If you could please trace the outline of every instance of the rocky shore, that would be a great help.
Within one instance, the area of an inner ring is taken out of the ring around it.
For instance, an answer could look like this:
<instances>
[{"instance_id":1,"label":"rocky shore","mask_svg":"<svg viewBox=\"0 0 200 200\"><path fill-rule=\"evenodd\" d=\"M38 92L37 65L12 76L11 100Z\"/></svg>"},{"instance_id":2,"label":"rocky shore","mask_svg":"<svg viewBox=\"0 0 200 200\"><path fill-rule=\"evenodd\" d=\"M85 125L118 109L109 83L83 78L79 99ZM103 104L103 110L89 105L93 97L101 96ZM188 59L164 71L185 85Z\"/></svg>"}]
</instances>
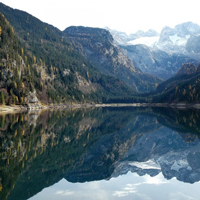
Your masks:
<instances>
[{"instance_id":1,"label":"rocky shore","mask_svg":"<svg viewBox=\"0 0 200 200\"><path fill-rule=\"evenodd\" d=\"M81 108L88 108L97 106L94 104L56 104L50 105L32 104L29 104L25 105L8 105L10 106L4 105L0 106L0 114L9 113L15 113L29 111L36 111L48 109L64 109Z\"/></svg>"},{"instance_id":2,"label":"rocky shore","mask_svg":"<svg viewBox=\"0 0 200 200\"><path fill-rule=\"evenodd\" d=\"M200 109L200 103L193 103L195 104L187 103L143 103L131 103L125 104L125 103L105 104L100 104L88 103L86 104L56 104L48 105L34 104L20 105L16 105L6 106L4 105L0 106L0 114L7 113L13 113L29 111L34 111L48 109L71 109L78 108L105 107L166 107L182 109L192 108L193 109Z\"/></svg>"}]
</instances>

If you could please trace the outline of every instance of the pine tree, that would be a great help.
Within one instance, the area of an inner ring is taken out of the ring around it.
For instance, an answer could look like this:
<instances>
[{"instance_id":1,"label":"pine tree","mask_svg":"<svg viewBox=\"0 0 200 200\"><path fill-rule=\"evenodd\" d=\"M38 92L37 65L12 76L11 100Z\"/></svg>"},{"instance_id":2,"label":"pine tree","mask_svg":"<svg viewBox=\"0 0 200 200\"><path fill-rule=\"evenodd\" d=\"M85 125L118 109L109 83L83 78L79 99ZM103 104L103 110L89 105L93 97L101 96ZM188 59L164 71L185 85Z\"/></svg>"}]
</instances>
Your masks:
<instances>
[{"instance_id":1,"label":"pine tree","mask_svg":"<svg viewBox=\"0 0 200 200\"><path fill-rule=\"evenodd\" d=\"M1 101L2 105L5 105L5 100L3 91L1 91Z\"/></svg>"}]
</instances>

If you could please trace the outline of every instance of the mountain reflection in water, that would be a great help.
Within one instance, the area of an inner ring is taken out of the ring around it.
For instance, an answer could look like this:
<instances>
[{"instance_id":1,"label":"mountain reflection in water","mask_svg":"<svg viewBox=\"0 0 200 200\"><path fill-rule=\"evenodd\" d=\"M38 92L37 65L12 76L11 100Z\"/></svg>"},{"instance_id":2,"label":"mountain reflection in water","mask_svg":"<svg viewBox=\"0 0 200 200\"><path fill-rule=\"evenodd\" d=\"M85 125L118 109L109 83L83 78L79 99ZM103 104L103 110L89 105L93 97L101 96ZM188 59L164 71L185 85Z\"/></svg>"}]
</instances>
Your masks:
<instances>
[{"instance_id":1,"label":"mountain reflection in water","mask_svg":"<svg viewBox=\"0 0 200 200\"><path fill-rule=\"evenodd\" d=\"M6 199L25 200L35 195L44 189L62 180L62 182L66 180L71 183L82 183L103 180L107 183L112 181L114 177L123 179L121 175L129 173L136 179L141 176L145 177L149 176L155 178L159 176L164 176L166 180L174 177L181 182L194 183L200 181L200 145L199 141L200 127L200 112L197 110L180 110L160 108L99 108L97 109L87 109L56 111L44 111L40 113L25 113L0 116L0 199Z\"/></svg>"}]
</instances>

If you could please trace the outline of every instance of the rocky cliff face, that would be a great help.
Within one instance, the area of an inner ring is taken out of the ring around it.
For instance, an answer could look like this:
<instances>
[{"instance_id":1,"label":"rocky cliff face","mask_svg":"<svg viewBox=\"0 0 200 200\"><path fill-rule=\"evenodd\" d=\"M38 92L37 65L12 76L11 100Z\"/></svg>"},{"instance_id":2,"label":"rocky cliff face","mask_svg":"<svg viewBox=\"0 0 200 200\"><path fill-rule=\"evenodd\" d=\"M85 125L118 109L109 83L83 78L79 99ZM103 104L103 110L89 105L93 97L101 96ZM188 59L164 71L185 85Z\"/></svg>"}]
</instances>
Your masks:
<instances>
[{"instance_id":1,"label":"rocky cliff face","mask_svg":"<svg viewBox=\"0 0 200 200\"><path fill-rule=\"evenodd\" d=\"M136 67L140 68L143 72L152 74L161 78L165 80L171 77L176 74L176 73L181 67L184 63L192 63L198 66L198 62L196 60L182 54L171 54L164 51L158 50L154 50L151 48L145 45L141 45L137 44L139 45L132 45L124 46L120 45L120 47L132 61Z\"/></svg>"},{"instance_id":2,"label":"rocky cliff face","mask_svg":"<svg viewBox=\"0 0 200 200\"><path fill-rule=\"evenodd\" d=\"M95 28L81 27L68 27L64 32L71 40L73 42L74 46L77 50L80 53L92 62L97 67L100 72L114 76L120 79L130 86L134 91L145 92L156 89L154 88L157 86L155 85L161 81L157 78L148 74L142 73L139 69L134 66L132 62L120 48L115 44L112 36L107 30Z\"/></svg>"}]
</instances>

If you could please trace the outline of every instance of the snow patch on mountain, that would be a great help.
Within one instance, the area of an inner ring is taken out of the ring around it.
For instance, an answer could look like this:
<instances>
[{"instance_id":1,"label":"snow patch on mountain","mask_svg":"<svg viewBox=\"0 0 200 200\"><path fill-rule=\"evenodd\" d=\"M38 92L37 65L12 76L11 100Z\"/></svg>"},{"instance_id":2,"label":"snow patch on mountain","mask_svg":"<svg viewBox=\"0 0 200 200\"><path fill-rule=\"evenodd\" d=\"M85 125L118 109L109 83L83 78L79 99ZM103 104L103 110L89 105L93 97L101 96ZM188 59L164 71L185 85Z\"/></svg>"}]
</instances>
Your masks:
<instances>
[{"instance_id":1,"label":"snow patch on mountain","mask_svg":"<svg viewBox=\"0 0 200 200\"><path fill-rule=\"evenodd\" d=\"M146 32L140 30L133 34L127 35L127 34L123 32L119 32L115 30L108 29L112 35L117 45L133 45L142 44L152 48L155 50L160 50L164 51L168 53L177 53L181 54L190 55L192 51L195 54L195 50L190 49L189 53L187 50L186 45L189 46L187 43L191 37L198 36L200 35L200 26L197 24L190 22L184 22L186 23L179 24L177 25L173 28L167 26L162 29L161 33L157 33L156 31L151 29Z\"/></svg>"},{"instance_id":2,"label":"snow patch on mountain","mask_svg":"<svg viewBox=\"0 0 200 200\"><path fill-rule=\"evenodd\" d=\"M173 45L184 46L186 45L187 41L190 37L190 35L186 35L185 37L180 37L176 34L178 33L175 34L171 36L169 36L170 40L172 41Z\"/></svg>"},{"instance_id":3,"label":"snow patch on mountain","mask_svg":"<svg viewBox=\"0 0 200 200\"><path fill-rule=\"evenodd\" d=\"M146 45L150 47L154 47L155 45L159 40L159 36L156 36L152 37L143 37L133 40L130 41L126 44L129 45L133 45L142 44Z\"/></svg>"}]
</instances>

